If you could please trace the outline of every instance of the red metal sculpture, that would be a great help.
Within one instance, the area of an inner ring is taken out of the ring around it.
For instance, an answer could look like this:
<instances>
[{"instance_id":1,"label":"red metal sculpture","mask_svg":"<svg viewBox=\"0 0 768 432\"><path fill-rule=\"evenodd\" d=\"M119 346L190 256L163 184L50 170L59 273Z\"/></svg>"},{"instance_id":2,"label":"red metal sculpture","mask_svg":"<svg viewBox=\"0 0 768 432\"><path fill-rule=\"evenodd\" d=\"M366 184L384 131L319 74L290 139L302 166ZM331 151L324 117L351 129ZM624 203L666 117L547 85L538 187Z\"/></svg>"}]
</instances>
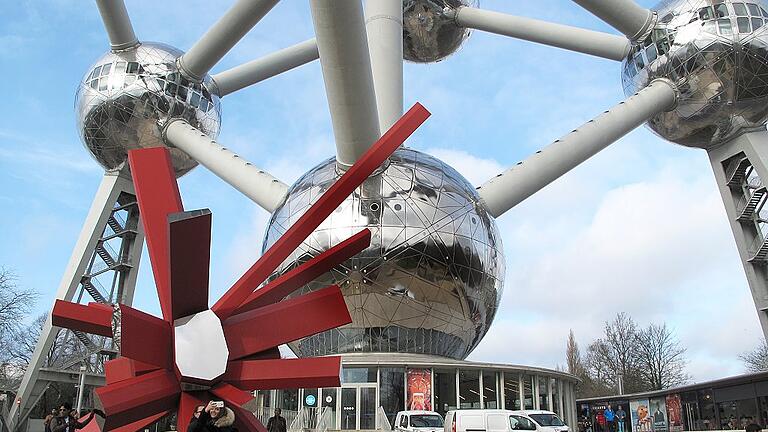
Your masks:
<instances>
[{"instance_id":1,"label":"red metal sculpture","mask_svg":"<svg viewBox=\"0 0 768 432\"><path fill-rule=\"evenodd\" d=\"M290 272L258 288L268 277L322 221L425 121L430 113L417 103L384 135L209 309L208 293L211 228L211 213L207 210L184 211L167 148L154 148L130 151L129 160L163 317L159 318L124 305L79 304L57 300L52 313L54 325L119 339L121 357L106 363L106 385L96 390L97 399L107 416L101 430L126 432L138 430L177 410L177 430L185 431L195 407L210 399L224 400L235 413L240 431L263 432L266 428L242 405L252 399L250 391L260 389L340 386L340 357L281 359L277 347L282 344L349 323L351 319L339 287L332 286L290 299L281 300L308 282L366 248L370 242L370 231L364 230Z\"/></svg>"}]
</instances>

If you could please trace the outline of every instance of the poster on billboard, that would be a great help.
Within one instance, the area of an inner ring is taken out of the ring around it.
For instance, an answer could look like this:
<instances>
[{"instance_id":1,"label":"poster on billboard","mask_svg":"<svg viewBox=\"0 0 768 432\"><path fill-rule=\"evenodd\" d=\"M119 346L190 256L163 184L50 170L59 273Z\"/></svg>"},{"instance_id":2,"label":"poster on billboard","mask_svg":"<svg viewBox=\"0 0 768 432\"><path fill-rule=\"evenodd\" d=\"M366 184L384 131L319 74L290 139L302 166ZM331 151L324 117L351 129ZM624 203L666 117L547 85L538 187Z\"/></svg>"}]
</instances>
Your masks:
<instances>
[{"instance_id":1,"label":"poster on billboard","mask_svg":"<svg viewBox=\"0 0 768 432\"><path fill-rule=\"evenodd\" d=\"M665 400L662 396L662 398L655 398L650 400L649 407L649 411L651 416L653 420L653 432L667 432L667 417Z\"/></svg>"},{"instance_id":2,"label":"poster on billboard","mask_svg":"<svg viewBox=\"0 0 768 432\"><path fill-rule=\"evenodd\" d=\"M409 369L407 372L407 405L409 410L425 410L432 411L431 400L431 371L428 369Z\"/></svg>"},{"instance_id":3,"label":"poster on billboard","mask_svg":"<svg viewBox=\"0 0 768 432\"><path fill-rule=\"evenodd\" d=\"M651 432L653 429L653 421L649 411L649 399L642 399L640 400L634 400L630 401L630 406L632 426L633 432Z\"/></svg>"},{"instance_id":4,"label":"poster on billboard","mask_svg":"<svg viewBox=\"0 0 768 432\"><path fill-rule=\"evenodd\" d=\"M682 415L681 399L679 394L666 395L666 405L668 416L668 426L670 432L682 432L684 429Z\"/></svg>"}]
</instances>

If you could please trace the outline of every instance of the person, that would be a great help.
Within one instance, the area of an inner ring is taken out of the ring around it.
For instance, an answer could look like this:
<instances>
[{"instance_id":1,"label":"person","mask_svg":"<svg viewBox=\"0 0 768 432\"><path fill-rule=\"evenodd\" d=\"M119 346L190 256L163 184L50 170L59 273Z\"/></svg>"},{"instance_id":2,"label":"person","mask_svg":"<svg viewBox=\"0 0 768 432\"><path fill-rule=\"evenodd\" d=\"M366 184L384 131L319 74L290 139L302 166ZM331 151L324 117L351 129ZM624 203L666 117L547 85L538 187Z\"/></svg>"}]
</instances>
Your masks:
<instances>
[{"instance_id":1,"label":"person","mask_svg":"<svg viewBox=\"0 0 768 432\"><path fill-rule=\"evenodd\" d=\"M625 428L626 413L623 409L621 405L619 405L617 410L615 414L617 427L617 431L620 432L624 432Z\"/></svg>"},{"instance_id":2,"label":"person","mask_svg":"<svg viewBox=\"0 0 768 432\"><path fill-rule=\"evenodd\" d=\"M46 416L44 420L44 426L45 432L51 432L51 421L57 416L58 412L58 410L54 408L49 415Z\"/></svg>"},{"instance_id":3,"label":"person","mask_svg":"<svg viewBox=\"0 0 768 432\"><path fill-rule=\"evenodd\" d=\"M762 429L760 425L753 423L749 423L745 428L745 432L760 432Z\"/></svg>"},{"instance_id":4,"label":"person","mask_svg":"<svg viewBox=\"0 0 768 432\"><path fill-rule=\"evenodd\" d=\"M50 423L50 428L51 432L73 432L76 430L84 428L87 425L93 420L94 414L98 414L103 417L103 412L96 410L91 410L90 413L80 420L76 419L72 414L73 411L70 402L66 402L59 407L58 416L53 418Z\"/></svg>"},{"instance_id":5,"label":"person","mask_svg":"<svg viewBox=\"0 0 768 432\"><path fill-rule=\"evenodd\" d=\"M230 408L223 406L218 406L214 401L210 401L199 413L197 408L186 431L189 432L238 432L234 426L235 416L234 412Z\"/></svg>"},{"instance_id":6,"label":"person","mask_svg":"<svg viewBox=\"0 0 768 432\"><path fill-rule=\"evenodd\" d=\"M604 410L603 414L605 418L606 426L606 431L609 432L615 432L614 426L615 414L610 404L608 404L606 409Z\"/></svg>"},{"instance_id":7,"label":"person","mask_svg":"<svg viewBox=\"0 0 768 432\"><path fill-rule=\"evenodd\" d=\"M286 420L281 415L281 408L276 408L274 412L274 416L268 420L267 429L268 432L286 432L287 430Z\"/></svg>"}]
</instances>

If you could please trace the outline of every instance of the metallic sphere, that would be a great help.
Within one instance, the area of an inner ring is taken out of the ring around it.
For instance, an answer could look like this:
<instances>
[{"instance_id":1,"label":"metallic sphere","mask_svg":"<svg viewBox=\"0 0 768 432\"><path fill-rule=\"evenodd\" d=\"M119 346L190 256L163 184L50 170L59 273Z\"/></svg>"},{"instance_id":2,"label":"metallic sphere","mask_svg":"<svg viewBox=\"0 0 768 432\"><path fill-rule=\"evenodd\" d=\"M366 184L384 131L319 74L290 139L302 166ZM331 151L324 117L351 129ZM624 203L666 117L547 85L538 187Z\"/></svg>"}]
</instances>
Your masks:
<instances>
[{"instance_id":1,"label":"metallic sphere","mask_svg":"<svg viewBox=\"0 0 768 432\"><path fill-rule=\"evenodd\" d=\"M437 62L456 52L469 35L469 30L458 26L452 18L448 18L445 13L446 10L454 10L462 6L477 6L477 0L403 0L403 51L405 60L421 63Z\"/></svg>"},{"instance_id":2,"label":"metallic sphere","mask_svg":"<svg viewBox=\"0 0 768 432\"><path fill-rule=\"evenodd\" d=\"M481 203L474 187L450 166L430 156L411 149L400 149L391 156L386 169L371 176L270 276L275 278L365 228L372 231L371 244L366 250L301 289L301 294L335 284L340 286L353 320L351 324L300 340L290 346L301 357L354 352L393 352L429 354L463 359L475 348L489 328L496 313L503 289L504 261L501 239L494 220ZM271 245L341 176L332 157L309 171L292 186L284 203L273 213L264 242L264 250Z\"/></svg>"},{"instance_id":3,"label":"metallic sphere","mask_svg":"<svg viewBox=\"0 0 768 432\"><path fill-rule=\"evenodd\" d=\"M682 145L709 149L747 131L765 127L768 115L768 0L735 1L727 0L665 0L656 7L657 21L649 36L641 42L635 44L623 64L622 80L625 93L629 95L646 86L655 78L664 77L677 84L680 94L675 110L657 115L648 122L650 128L664 138Z\"/></svg>"},{"instance_id":4,"label":"metallic sphere","mask_svg":"<svg viewBox=\"0 0 768 432\"><path fill-rule=\"evenodd\" d=\"M206 77L202 84L190 82L179 73L175 60L183 53L172 47L157 43L144 43L133 49L105 54L89 69L78 88L76 103L79 129L83 143L96 160L107 170L120 169L126 160L128 151L132 149L164 146L159 123L171 118L182 118L212 138L218 136L220 125L220 109L219 98L210 91L210 78ZM197 162L178 149L171 148L171 156L177 175L181 176L196 166Z\"/></svg>"}]
</instances>

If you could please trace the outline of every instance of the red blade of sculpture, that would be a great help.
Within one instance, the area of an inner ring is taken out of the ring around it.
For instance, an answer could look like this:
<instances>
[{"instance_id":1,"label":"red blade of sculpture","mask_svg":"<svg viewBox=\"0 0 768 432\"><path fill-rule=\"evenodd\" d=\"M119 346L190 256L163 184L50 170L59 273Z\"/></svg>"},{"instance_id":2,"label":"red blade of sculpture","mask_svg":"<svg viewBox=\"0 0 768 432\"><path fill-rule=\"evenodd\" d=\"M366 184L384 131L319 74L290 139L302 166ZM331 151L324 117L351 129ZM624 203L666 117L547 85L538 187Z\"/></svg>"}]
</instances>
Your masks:
<instances>
[{"instance_id":1,"label":"red blade of sculpture","mask_svg":"<svg viewBox=\"0 0 768 432\"><path fill-rule=\"evenodd\" d=\"M171 306L172 316L174 320L203 311L208 309L209 273L210 259L211 225L212 216L210 210L203 209L172 214L168 216L169 232Z\"/></svg>"},{"instance_id":2,"label":"red blade of sculpture","mask_svg":"<svg viewBox=\"0 0 768 432\"><path fill-rule=\"evenodd\" d=\"M237 387L250 390L267 389L319 388L340 386L341 356L291 359L234 361L230 363L223 379Z\"/></svg>"},{"instance_id":3,"label":"red blade of sculpture","mask_svg":"<svg viewBox=\"0 0 768 432\"><path fill-rule=\"evenodd\" d=\"M119 309L121 336L120 352L121 356L167 369L173 369L172 349L173 345L172 327L169 323L154 316L121 304Z\"/></svg>"},{"instance_id":4,"label":"red blade of sculpture","mask_svg":"<svg viewBox=\"0 0 768 432\"><path fill-rule=\"evenodd\" d=\"M171 322L173 318L169 270L170 264L168 215L183 211L183 207L170 157L169 151L162 147L128 151L129 162L140 213L140 217L143 224L155 282L163 317L167 321Z\"/></svg>"},{"instance_id":5,"label":"red blade of sculpture","mask_svg":"<svg viewBox=\"0 0 768 432\"><path fill-rule=\"evenodd\" d=\"M74 303L62 300L56 300L52 312L52 324L56 326L84 332L108 337L112 337L112 311L111 307L108 309Z\"/></svg>"},{"instance_id":6,"label":"red blade of sculpture","mask_svg":"<svg viewBox=\"0 0 768 432\"><path fill-rule=\"evenodd\" d=\"M159 369L157 366L152 365L133 360L127 357L120 357L104 363L106 383L108 385L127 380Z\"/></svg>"},{"instance_id":7,"label":"red blade of sculpture","mask_svg":"<svg viewBox=\"0 0 768 432\"><path fill-rule=\"evenodd\" d=\"M249 392L243 391L225 383L223 383L210 390L210 393L224 401L229 408L232 409L235 415L235 425L239 431L260 432L267 432L263 424L249 411L241 407L253 398Z\"/></svg>"},{"instance_id":8,"label":"red blade of sculpture","mask_svg":"<svg viewBox=\"0 0 768 432\"><path fill-rule=\"evenodd\" d=\"M299 245L305 239L361 184L425 121L430 114L423 106L417 103L406 113L351 167L286 231L262 256L219 300L211 309L223 320L232 315L235 311L248 297Z\"/></svg>"},{"instance_id":9,"label":"red blade of sculpture","mask_svg":"<svg viewBox=\"0 0 768 432\"><path fill-rule=\"evenodd\" d=\"M106 420L101 430L110 431L144 419L150 416L173 410L177 407L181 390L178 382L174 373L166 370L159 370L153 372L96 389L97 401L106 415Z\"/></svg>"},{"instance_id":10,"label":"red blade of sculpture","mask_svg":"<svg viewBox=\"0 0 768 432\"><path fill-rule=\"evenodd\" d=\"M182 392L180 399L177 415L177 431L186 432L191 421L195 410L197 406L203 405L207 405L206 392Z\"/></svg>"},{"instance_id":11,"label":"red blade of sculpture","mask_svg":"<svg viewBox=\"0 0 768 432\"><path fill-rule=\"evenodd\" d=\"M286 343L352 322L350 315L339 287L334 285L314 292L230 317L222 324L230 353L229 360L235 360Z\"/></svg>"},{"instance_id":12,"label":"red blade of sculpture","mask_svg":"<svg viewBox=\"0 0 768 432\"><path fill-rule=\"evenodd\" d=\"M277 302L289 295L299 288L315 279L365 249L370 244L371 234L370 229L364 229L358 233L284 274L253 292L243 304L237 309L236 313L241 313Z\"/></svg>"},{"instance_id":13,"label":"red blade of sculpture","mask_svg":"<svg viewBox=\"0 0 768 432\"><path fill-rule=\"evenodd\" d=\"M131 432L142 431L148 426L156 422L165 416L170 414L173 411L166 411L149 416L135 422L111 430L108 432ZM85 428L78 430L81 432L101 432L104 430L99 423L103 423L97 415Z\"/></svg>"}]
</instances>

